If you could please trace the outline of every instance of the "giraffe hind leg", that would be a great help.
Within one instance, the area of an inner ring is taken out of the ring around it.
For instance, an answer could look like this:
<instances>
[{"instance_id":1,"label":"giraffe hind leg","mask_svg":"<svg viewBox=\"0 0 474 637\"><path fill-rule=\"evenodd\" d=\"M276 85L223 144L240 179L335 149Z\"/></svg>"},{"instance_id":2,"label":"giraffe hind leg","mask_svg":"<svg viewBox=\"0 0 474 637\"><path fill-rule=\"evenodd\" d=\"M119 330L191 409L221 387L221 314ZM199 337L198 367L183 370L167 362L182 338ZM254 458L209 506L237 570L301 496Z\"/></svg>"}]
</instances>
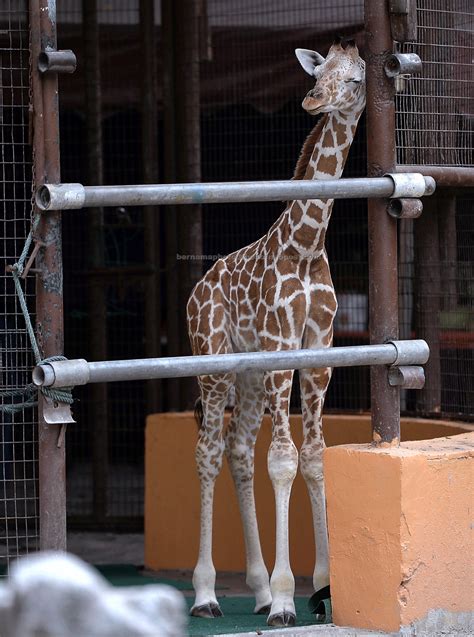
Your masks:
<instances>
[{"instance_id":1,"label":"giraffe hind leg","mask_svg":"<svg viewBox=\"0 0 474 637\"><path fill-rule=\"evenodd\" d=\"M265 375L265 385L272 421L272 440L268 453L268 470L274 489L276 509L276 559L270 582L272 601L270 612L266 623L271 626L294 626L296 621L296 614L294 602L294 579L291 569L289 558L289 538L288 519L290 494L298 463L298 452L292 440L289 421L289 405L293 373L292 371L270 372Z\"/></svg>"},{"instance_id":2,"label":"giraffe hind leg","mask_svg":"<svg viewBox=\"0 0 474 637\"><path fill-rule=\"evenodd\" d=\"M265 397L262 372L238 374L236 381L236 400L230 423L225 436L226 455L237 493L242 522L246 553L246 582L255 594L255 614L269 614L272 600L269 583L269 575L262 556L256 512L254 492L254 452L256 440L260 427L265 405Z\"/></svg>"},{"instance_id":3,"label":"giraffe hind leg","mask_svg":"<svg viewBox=\"0 0 474 637\"><path fill-rule=\"evenodd\" d=\"M224 449L223 429L224 413L228 393L235 380L233 373L224 375L199 377L199 382L201 391L202 415L195 455L200 483L201 501L200 526L200 541L198 561L193 574L193 584L195 591L195 602L190 612L192 616L211 618L218 617L222 615L215 593L215 585L216 573L212 558L212 525L213 503L215 481L221 469Z\"/></svg>"},{"instance_id":4,"label":"giraffe hind leg","mask_svg":"<svg viewBox=\"0 0 474 637\"><path fill-rule=\"evenodd\" d=\"M314 590L318 591L329 585L329 563L325 495L322 457L325 446L322 429L322 413L325 395L331 376L331 368L309 369L300 371L300 378L303 424L303 441L300 451L300 468L308 489L312 510L316 555L316 559L313 577Z\"/></svg>"}]
</instances>

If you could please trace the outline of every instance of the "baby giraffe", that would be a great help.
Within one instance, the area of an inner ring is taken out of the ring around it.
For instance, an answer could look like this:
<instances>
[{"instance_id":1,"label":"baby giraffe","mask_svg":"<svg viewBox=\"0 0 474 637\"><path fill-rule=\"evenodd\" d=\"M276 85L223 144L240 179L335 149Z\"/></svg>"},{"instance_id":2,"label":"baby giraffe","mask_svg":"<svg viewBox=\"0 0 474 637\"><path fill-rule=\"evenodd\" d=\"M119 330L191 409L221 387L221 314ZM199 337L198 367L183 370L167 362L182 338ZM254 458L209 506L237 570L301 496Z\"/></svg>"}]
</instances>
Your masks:
<instances>
[{"instance_id":1,"label":"baby giraffe","mask_svg":"<svg viewBox=\"0 0 474 637\"><path fill-rule=\"evenodd\" d=\"M247 583L256 597L255 613L268 614L267 624L274 626L295 625L294 580L289 561L288 516L290 493L298 466L298 452L292 440L289 422L289 409L293 370L270 372L250 372L199 377L202 409L196 453L196 459L201 488L200 550L193 580L196 596L191 615L216 618L222 614L215 595L215 570L212 559L212 516L214 487L225 450L238 495L246 547ZM259 240L217 261L194 288L187 305L188 327L193 353L199 355L331 347L337 303L325 248L325 239L334 200L292 200L266 234ZM304 143L294 174L295 179L335 179L340 178L365 102L365 65L353 40L344 46L337 40L331 47L326 58L313 51L297 48L296 55L304 70L317 81L301 104L309 114L322 116ZM300 370L300 383L304 437L299 456L299 465L306 482L311 500L317 558L313 579L316 592L329 584L328 544L322 462L324 443L322 432L322 409L332 370L328 368ZM262 555L256 516L253 485L254 467L254 447L266 404L272 417L272 440L268 453L268 468L276 499L276 560L270 580ZM223 430L224 415L228 394L235 386L235 405L227 431Z\"/></svg>"}]
</instances>

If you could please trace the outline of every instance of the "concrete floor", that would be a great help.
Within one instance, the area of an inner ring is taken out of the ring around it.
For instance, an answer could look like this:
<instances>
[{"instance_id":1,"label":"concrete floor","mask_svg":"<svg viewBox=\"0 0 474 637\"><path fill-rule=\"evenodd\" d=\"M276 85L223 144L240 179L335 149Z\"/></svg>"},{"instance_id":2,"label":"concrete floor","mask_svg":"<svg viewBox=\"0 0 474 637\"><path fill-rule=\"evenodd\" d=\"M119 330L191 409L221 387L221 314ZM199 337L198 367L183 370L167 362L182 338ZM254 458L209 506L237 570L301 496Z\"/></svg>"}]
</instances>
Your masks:
<instances>
[{"instance_id":1,"label":"concrete floor","mask_svg":"<svg viewBox=\"0 0 474 637\"><path fill-rule=\"evenodd\" d=\"M141 566L144 564L144 534L134 533L123 534L107 533L75 532L68 533L67 544L68 551L76 555L82 559L92 564L111 564L115 563L130 564Z\"/></svg>"},{"instance_id":2,"label":"concrete floor","mask_svg":"<svg viewBox=\"0 0 474 637\"><path fill-rule=\"evenodd\" d=\"M95 565L117 563L144 566L144 534L83 533L68 533L68 551L76 555L87 562ZM216 593L221 590L228 595L230 590L232 595L249 595L249 590L245 583L245 573L218 573ZM168 571L153 571L153 575L191 583L192 571ZM298 577L296 581L296 594L309 597L313 593L311 578L307 577ZM184 591L184 595L192 595L192 591Z\"/></svg>"}]
</instances>

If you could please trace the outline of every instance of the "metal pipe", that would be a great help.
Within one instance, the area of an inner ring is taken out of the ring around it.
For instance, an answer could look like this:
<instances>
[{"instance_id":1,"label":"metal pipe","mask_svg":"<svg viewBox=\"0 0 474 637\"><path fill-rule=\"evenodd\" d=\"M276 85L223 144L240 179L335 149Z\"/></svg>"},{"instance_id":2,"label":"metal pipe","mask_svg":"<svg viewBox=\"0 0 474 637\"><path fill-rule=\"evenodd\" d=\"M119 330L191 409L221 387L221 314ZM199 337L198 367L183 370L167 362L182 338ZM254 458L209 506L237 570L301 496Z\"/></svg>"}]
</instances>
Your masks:
<instances>
[{"instance_id":1,"label":"metal pipe","mask_svg":"<svg viewBox=\"0 0 474 637\"><path fill-rule=\"evenodd\" d=\"M433 177L436 181L438 187L453 187L457 188L464 187L474 187L474 167L455 166L405 165L397 165L394 170L399 173L409 173L414 172Z\"/></svg>"},{"instance_id":2,"label":"metal pipe","mask_svg":"<svg viewBox=\"0 0 474 637\"><path fill-rule=\"evenodd\" d=\"M311 350L301 350L277 352L256 352L198 356L190 356L93 362L88 362L83 359L53 362L37 366L33 371L33 381L36 386L60 387L81 385L89 383L111 382L197 376L205 374L218 374L231 372L260 371L330 367L342 367L376 365L422 365L429 359L429 348L426 342L422 340L390 341L381 345L368 345Z\"/></svg>"},{"instance_id":3,"label":"metal pipe","mask_svg":"<svg viewBox=\"0 0 474 637\"><path fill-rule=\"evenodd\" d=\"M261 201L283 201L297 199L332 199L378 197L419 197L432 194L435 188L434 179L415 173L410 174L394 174L373 178L361 178L330 180L296 180L214 183L168 184L151 185L83 186L79 184L45 184L38 189L36 200L39 208L45 211L60 209L77 209L88 207L167 205Z\"/></svg>"},{"instance_id":4,"label":"metal pipe","mask_svg":"<svg viewBox=\"0 0 474 637\"><path fill-rule=\"evenodd\" d=\"M395 170L395 89L393 79L386 76L385 67L392 54L393 46L388 2L377 0L365 0L365 17L367 77L367 137L368 175L373 178ZM386 213L388 201L380 199L371 199L368 203L369 283L369 327L371 343L379 343L398 338L398 279L397 256L397 220ZM373 440L376 445L398 445L400 440L400 386L389 386L385 370L374 366L371 370L371 403ZM405 198L400 193L398 198Z\"/></svg>"}]
</instances>

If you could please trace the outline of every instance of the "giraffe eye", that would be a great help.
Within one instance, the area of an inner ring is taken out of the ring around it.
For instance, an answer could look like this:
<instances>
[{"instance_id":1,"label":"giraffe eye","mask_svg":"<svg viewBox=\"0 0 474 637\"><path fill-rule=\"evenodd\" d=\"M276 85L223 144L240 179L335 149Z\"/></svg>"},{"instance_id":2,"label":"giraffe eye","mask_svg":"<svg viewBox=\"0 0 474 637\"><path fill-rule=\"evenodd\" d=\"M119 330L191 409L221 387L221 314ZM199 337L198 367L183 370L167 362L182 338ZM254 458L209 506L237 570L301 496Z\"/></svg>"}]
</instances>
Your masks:
<instances>
[{"instance_id":1,"label":"giraffe eye","mask_svg":"<svg viewBox=\"0 0 474 637\"><path fill-rule=\"evenodd\" d=\"M349 83L360 84L361 82L361 80L356 78L352 78L344 81L346 82L344 83Z\"/></svg>"}]
</instances>

